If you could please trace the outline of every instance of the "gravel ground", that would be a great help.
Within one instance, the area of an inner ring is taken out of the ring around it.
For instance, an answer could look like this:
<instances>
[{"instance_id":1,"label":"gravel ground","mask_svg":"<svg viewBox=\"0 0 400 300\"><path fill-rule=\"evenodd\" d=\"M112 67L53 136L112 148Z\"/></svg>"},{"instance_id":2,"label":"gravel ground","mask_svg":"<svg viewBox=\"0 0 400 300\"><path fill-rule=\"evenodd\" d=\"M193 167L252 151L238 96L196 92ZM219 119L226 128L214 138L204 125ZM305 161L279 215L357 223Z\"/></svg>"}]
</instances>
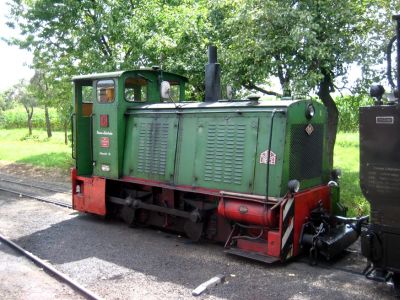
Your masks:
<instances>
[{"instance_id":1,"label":"gravel ground","mask_svg":"<svg viewBox=\"0 0 400 300\"><path fill-rule=\"evenodd\" d=\"M77 294L69 287L59 282L47 274L41 269L36 266L29 260L15 252L8 246L0 242L0 295L2 295L2 299L27 299L36 300L65 299L84 299Z\"/></svg>"},{"instance_id":2,"label":"gravel ground","mask_svg":"<svg viewBox=\"0 0 400 300\"><path fill-rule=\"evenodd\" d=\"M207 294L202 295L197 299L386 299L391 299L392 291L390 286L369 281L359 274L365 266L365 261L358 253L350 253L333 263L311 267L301 259L286 264L268 265L253 262L224 254L222 246L208 243L195 243L171 233L167 233L148 228L129 228L123 223L113 220L105 220L93 216L81 214L67 209L18 197L5 193L0 193L0 232L10 237L17 243L41 258L48 261L83 285L106 299L182 299L193 298L191 292L196 286L218 274L226 275L226 282L209 290Z\"/></svg>"}]
</instances>

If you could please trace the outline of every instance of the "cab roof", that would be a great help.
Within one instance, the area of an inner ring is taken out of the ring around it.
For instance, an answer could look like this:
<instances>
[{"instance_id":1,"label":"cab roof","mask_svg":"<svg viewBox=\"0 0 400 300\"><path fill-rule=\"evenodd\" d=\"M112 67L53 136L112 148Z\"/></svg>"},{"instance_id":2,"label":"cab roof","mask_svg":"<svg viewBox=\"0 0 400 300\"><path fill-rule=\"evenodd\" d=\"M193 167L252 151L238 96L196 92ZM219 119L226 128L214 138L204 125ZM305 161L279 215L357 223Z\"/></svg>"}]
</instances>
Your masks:
<instances>
[{"instance_id":1,"label":"cab roof","mask_svg":"<svg viewBox=\"0 0 400 300\"><path fill-rule=\"evenodd\" d=\"M162 69L144 68L142 69L117 71L113 72L97 73L82 75L73 76L71 81L88 80L93 80L109 78L118 78L122 76L123 74L128 73L144 73L150 74L148 73L158 74L162 73L170 76L176 77L185 82L189 81L188 80L187 77L182 76L177 74L161 70Z\"/></svg>"}]
</instances>

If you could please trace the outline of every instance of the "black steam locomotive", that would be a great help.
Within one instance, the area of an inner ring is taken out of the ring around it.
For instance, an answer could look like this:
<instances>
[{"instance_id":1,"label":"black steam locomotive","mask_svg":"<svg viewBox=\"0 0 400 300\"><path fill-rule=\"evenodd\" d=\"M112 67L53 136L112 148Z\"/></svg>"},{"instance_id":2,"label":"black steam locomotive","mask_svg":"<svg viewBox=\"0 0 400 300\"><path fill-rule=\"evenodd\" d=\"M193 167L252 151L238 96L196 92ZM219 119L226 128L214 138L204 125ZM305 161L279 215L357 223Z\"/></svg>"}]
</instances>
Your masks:
<instances>
[{"instance_id":1,"label":"black steam locomotive","mask_svg":"<svg viewBox=\"0 0 400 300\"><path fill-rule=\"evenodd\" d=\"M369 264L365 272L367 278L385 282L392 280L397 294L400 295L400 14L393 17L397 24L396 35L390 42L388 48L388 79L394 91L394 100L383 103L382 98L385 91L382 86L378 85L371 87L371 96L376 97L375 105L360 108L360 183L363 194L370 203L371 207L370 223L366 231L362 235L361 242L362 254L368 259ZM396 41L397 47L397 90L391 75L391 48Z\"/></svg>"}]
</instances>

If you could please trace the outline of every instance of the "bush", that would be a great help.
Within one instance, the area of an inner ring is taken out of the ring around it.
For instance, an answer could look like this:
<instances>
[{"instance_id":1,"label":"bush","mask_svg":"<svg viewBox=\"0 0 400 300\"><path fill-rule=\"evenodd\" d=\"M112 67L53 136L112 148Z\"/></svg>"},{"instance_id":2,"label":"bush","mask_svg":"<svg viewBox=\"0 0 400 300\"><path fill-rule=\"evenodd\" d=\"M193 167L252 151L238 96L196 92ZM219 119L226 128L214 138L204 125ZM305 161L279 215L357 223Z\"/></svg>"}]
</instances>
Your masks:
<instances>
[{"instance_id":1,"label":"bush","mask_svg":"<svg viewBox=\"0 0 400 300\"><path fill-rule=\"evenodd\" d=\"M27 128L27 115L25 110L23 106L18 106L14 108L7 110L1 113L0 118L0 128L8 129L19 128ZM34 109L32 120L33 128L40 129L46 129L45 116L44 109L36 107ZM58 113L55 108L49 108L49 114L51 126L52 130L62 131L64 130L63 125Z\"/></svg>"},{"instance_id":2,"label":"bush","mask_svg":"<svg viewBox=\"0 0 400 300\"><path fill-rule=\"evenodd\" d=\"M339 123L338 127L339 131L348 132L357 132L359 129L359 107L365 105L370 104L371 100L367 97L357 95L359 96L351 96L337 97L335 100L337 107L339 111Z\"/></svg>"}]
</instances>

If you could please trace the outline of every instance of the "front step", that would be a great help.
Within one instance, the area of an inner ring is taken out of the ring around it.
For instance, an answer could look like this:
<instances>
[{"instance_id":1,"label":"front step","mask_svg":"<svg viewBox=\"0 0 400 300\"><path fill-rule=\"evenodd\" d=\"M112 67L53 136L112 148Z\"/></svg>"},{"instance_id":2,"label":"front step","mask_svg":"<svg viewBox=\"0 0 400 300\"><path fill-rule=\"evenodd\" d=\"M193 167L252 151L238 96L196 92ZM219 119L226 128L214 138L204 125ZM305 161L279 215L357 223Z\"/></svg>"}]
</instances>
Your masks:
<instances>
[{"instance_id":1,"label":"front step","mask_svg":"<svg viewBox=\"0 0 400 300\"><path fill-rule=\"evenodd\" d=\"M270 264L280 261L280 259L275 257L270 256L255 252L251 252L239 249L240 248L232 248L225 250L225 254L226 253L238 256L243 257L257 261Z\"/></svg>"},{"instance_id":2,"label":"front step","mask_svg":"<svg viewBox=\"0 0 400 300\"><path fill-rule=\"evenodd\" d=\"M231 254L262 262L267 263L272 263L280 261L279 257L275 257L267 254L268 252L268 242L264 239L259 239L251 240L243 238L236 238L236 245L228 248L227 247L225 252Z\"/></svg>"}]
</instances>

